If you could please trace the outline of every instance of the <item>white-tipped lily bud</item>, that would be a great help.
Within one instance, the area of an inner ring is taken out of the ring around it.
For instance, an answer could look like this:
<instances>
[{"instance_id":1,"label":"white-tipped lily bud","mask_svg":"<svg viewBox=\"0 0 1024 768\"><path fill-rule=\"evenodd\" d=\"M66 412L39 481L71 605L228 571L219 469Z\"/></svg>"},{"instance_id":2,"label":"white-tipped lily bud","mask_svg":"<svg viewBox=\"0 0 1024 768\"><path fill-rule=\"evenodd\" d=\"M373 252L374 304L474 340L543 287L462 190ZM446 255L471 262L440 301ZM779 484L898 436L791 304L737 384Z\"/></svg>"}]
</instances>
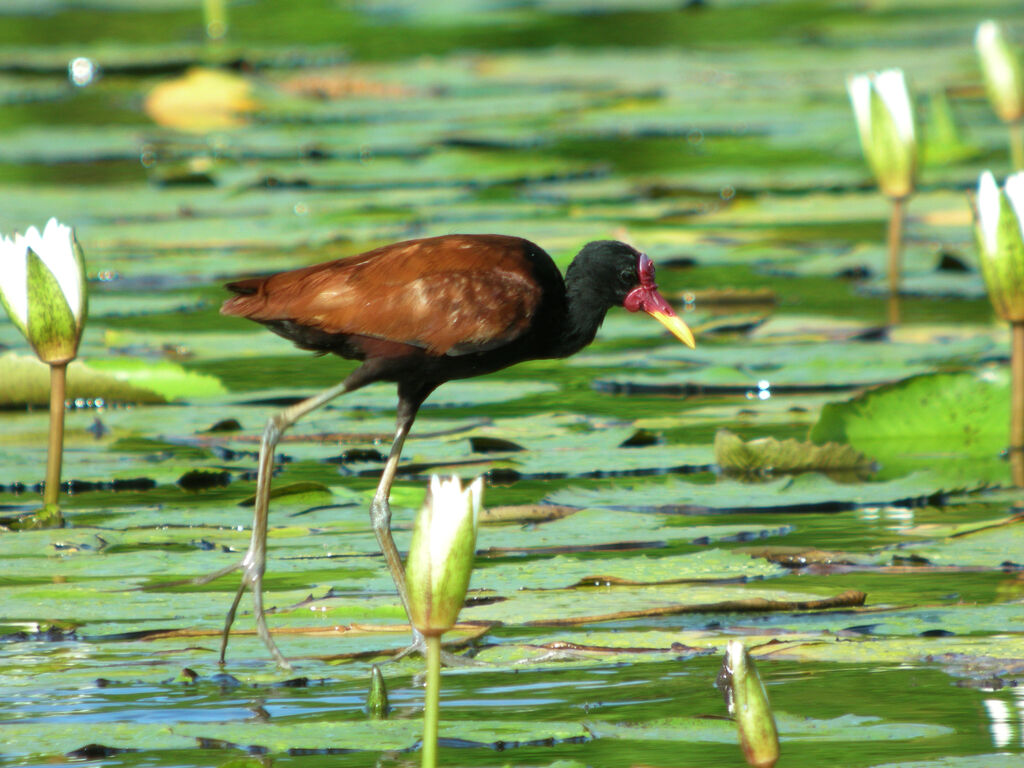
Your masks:
<instances>
[{"instance_id":1,"label":"white-tipped lily bud","mask_svg":"<svg viewBox=\"0 0 1024 768\"><path fill-rule=\"evenodd\" d=\"M87 296L84 257L71 228L51 217L41 234L35 227L30 227L24 235L17 233L11 238L0 235L0 300L16 326L26 337L40 359L49 364L65 363L75 359L87 311Z\"/></svg>"},{"instance_id":2,"label":"white-tipped lily bud","mask_svg":"<svg viewBox=\"0 0 1024 768\"><path fill-rule=\"evenodd\" d=\"M902 69L891 69L880 72L857 75L848 80L848 89L855 115L859 135L864 154L882 192L890 197L900 199L909 195L915 187L918 151L912 105Z\"/></svg>"},{"instance_id":3,"label":"white-tipped lily bud","mask_svg":"<svg viewBox=\"0 0 1024 768\"><path fill-rule=\"evenodd\" d=\"M1000 24L992 20L987 20L978 25L975 42L989 99L995 111L1001 120L1010 123L1020 121L1024 115L1024 74L1019 53L1008 41Z\"/></svg>"},{"instance_id":4,"label":"white-tipped lily bud","mask_svg":"<svg viewBox=\"0 0 1024 768\"><path fill-rule=\"evenodd\" d=\"M748 764L757 768L770 768L776 764L780 754L778 735L773 713L762 682L753 661L740 641L731 639L727 644L726 654L716 683L722 692L729 711L736 723L742 749Z\"/></svg>"},{"instance_id":5,"label":"white-tipped lily bud","mask_svg":"<svg viewBox=\"0 0 1024 768\"><path fill-rule=\"evenodd\" d=\"M1012 322L1024 322L1024 172L1014 174L1007 179L1004 190L1000 190L992 173L988 170L981 175L978 188L976 225L982 273L994 309L1002 319Z\"/></svg>"},{"instance_id":6,"label":"white-tipped lily bud","mask_svg":"<svg viewBox=\"0 0 1024 768\"><path fill-rule=\"evenodd\" d=\"M406 563L406 575L411 623L425 636L438 636L452 628L464 603L471 575L475 551L478 519L482 501L483 481L479 477L464 490L457 476L444 480L433 475L424 504L418 513Z\"/></svg>"}]
</instances>

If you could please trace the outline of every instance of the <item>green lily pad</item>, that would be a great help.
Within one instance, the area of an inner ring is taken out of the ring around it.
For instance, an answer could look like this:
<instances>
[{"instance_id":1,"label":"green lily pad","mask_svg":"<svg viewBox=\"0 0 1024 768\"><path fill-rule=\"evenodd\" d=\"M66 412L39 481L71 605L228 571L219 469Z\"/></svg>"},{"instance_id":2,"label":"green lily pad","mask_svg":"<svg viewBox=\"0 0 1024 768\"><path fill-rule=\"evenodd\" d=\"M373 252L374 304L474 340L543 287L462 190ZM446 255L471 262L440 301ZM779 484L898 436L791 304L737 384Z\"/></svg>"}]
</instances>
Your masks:
<instances>
[{"instance_id":1,"label":"green lily pad","mask_svg":"<svg viewBox=\"0 0 1024 768\"><path fill-rule=\"evenodd\" d=\"M759 614L772 610L770 603L776 603L776 610L784 611L793 610L792 604L809 602L819 597L782 588L770 589L761 587L754 591L742 586L679 584L673 585L619 587L613 590L599 589L586 591L586 600L581 600L580 590L548 590L537 592L521 592L504 595L505 600L486 605L465 607L461 615L464 621L498 621L508 624L529 624L542 625L570 623L588 624L648 617L652 621L668 613L727 614L741 613L743 604L750 604L750 612ZM753 604L754 597L764 601Z\"/></svg>"},{"instance_id":2,"label":"green lily pad","mask_svg":"<svg viewBox=\"0 0 1024 768\"><path fill-rule=\"evenodd\" d=\"M157 403L166 402L166 396L148 387L118 376L108 364L105 371L103 361L97 368L80 361L74 361L68 367L67 395L69 399L93 400L97 398L111 402ZM50 380L48 366L32 357L9 353L0 356L0 403L8 406L21 405L46 406L49 402ZM175 367L178 376L184 375L183 369Z\"/></svg>"},{"instance_id":3,"label":"green lily pad","mask_svg":"<svg viewBox=\"0 0 1024 768\"><path fill-rule=\"evenodd\" d=\"M711 581L736 577L747 578L763 578L782 575L785 570L764 560L720 549L710 549L683 555L665 555L647 554L597 560L567 555L558 555L513 563L489 563L482 560L473 575L472 588L510 594L520 590L544 590L569 588L577 584L598 587L662 583Z\"/></svg>"},{"instance_id":4,"label":"green lily pad","mask_svg":"<svg viewBox=\"0 0 1024 768\"><path fill-rule=\"evenodd\" d=\"M787 742L804 740L852 742L869 741L916 740L952 735L952 728L917 723L885 722L882 718L847 715L829 720L803 717L782 712L774 712L780 738ZM649 721L640 726L627 724L594 723L592 727L597 737L645 741L722 741L728 743L735 741L735 725L730 721L714 721L685 718L667 718Z\"/></svg>"},{"instance_id":5,"label":"green lily pad","mask_svg":"<svg viewBox=\"0 0 1024 768\"><path fill-rule=\"evenodd\" d=\"M723 470L738 473L795 473L808 471L837 472L870 472L872 460L847 445L832 442L821 445L791 439L783 441L772 438L761 438L745 442L737 435L727 430L721 429L716 433L714 445L716 462Z\"/></svg>"},{"instance_id":6,"label":"green lily pad","mask_svg":"<svg viewBox=\"0 0 1024 768\"><path fill-rule=\"evenodd\" d=\"M937 566L951 565L962 566L980 566L996 569L1002 567L1018 567L1023 564L1024 558L1016 553L1024 551L1018 548L1024 543L1024 525L1018 524L1006 525L932 542L910 544L899 554L919 558Z\"/></svg>"},{"instance_id":7,"label":"green lily pad","mask_svg":"<svg viewBox=\"0 0 1024 768\"><path fill-rule=\"evenodd\" d=\"M61 755L88 744L101 744L107 747L125 750L179 750L204 746L229 750L256 750L272 754L285 754L297 750L312 752L343 749L373 751L405 749L414 745L422 734L422 724L416 720L352 721L335 723L178 723L172 728L155 729L129 721L84 724L54 730L41 723L10 723L5 725L6 740L10 753L25 756ZM504 720L488 721L483 720L470 723L442 723L439 737L475 742L482 746L501 744L511 747L518 742L541 742L584 738L585 732L581 725L572 723L534 723Z\"/></svg>"},{"instance_id":8,"label":"green lily pad","mask_svg":"<svg viewBox=\"0 0 1024 768\"><path fill-rule=\"evenodd\" d=\"M909 476L884 482L845 484L835 483L818 474L808 474L756 483L722 479L712 484L699 484L676 479L640 485L621 483L605 489L568 489L550 494L545 498L548 503L618 509L649 510L687 514L715 511L781 512L834 511L872 505L904 503L915 503L932 498L939 498L966 489L945 486L942 475L919 472Z\"/></svg>"},{"instance_id":9,"label":"green lily pad","mask_svg":"<svg viewBox=\"0 0 1024 768\"><path fill-rule=\"evenodd\" d=\"M893 763L878 764L875 768L1013 768L1020 759L1017 755L1002 753L985 754L965 756L950 756L927 760Z\"/></svg>"},{"instance_id":10,"label":"green lily pad","mask_svg":"<svg viewBox=\"0 0 1024 768\"><path fill-rule=\"evenodd\" d=\"M920 296L938 298L982 299L988 295L981 274L938 273L923 275L908 275L900 280L900 296ZM859 288L868 295L879 296L887 296L889 292L888 279L880 277L866 283Z\"/></svg>"},{"instance_id":11,"label":"green lily pad","mask_svg":"<svg viewBox=\"0 0 1024 768\"><path fill-rule=\"evenodd\" d=\"M815 442L840 442L876 457L881 463L907 465L909 459L934 459L938 457L982 458L997 456L1006 447L1009 437L1009 378L1006 369L990 367L976 372L937 374L914 377L862 394L848 401L826 405L809 436Z\"/></svg>"},{"instance_id":12,"label":"green lily pad","mask_svg":"<svg viewBox=\"0 0 1024 768\"><path fill-rule=\"evenodd\" d=\"M392 493L392 525L403 556L429 473L486 474L485 505L532 511L482 527L466 615L498 620L444 638L473 641L478 666L443 671L441 763L484 765L731 765L743 759L712 683L726 641L741 639L757 656L783 732L783 764L871 765L906 761L963 768L1018 763L1020 726L1012 681L1021 674L1018 490L1012 490L984 397L969 386L855 415L826 412L845 449L880 461L872 482L835 482L815 473L749 484L708 471L718 429L742 435L745 462L781 466L779 456L750 455L751 445L819 452L803 442L825 404L912 375L984 375L1007 357L1008 333L982 297L968 200L982 168L1006 171L1007 131L983 98L970 35L979 19L1020 15L1013 0L859 3L642 0L544 0L537 2L370 0L341 4L231 3L227 38L203 43L204 20L195 0L12 0L0 8L1 231L7 234L56 215L75 226L87 255L93 307L79 353L85 362L124 358L182 384L121 382L167 403L75 407L66 413L62 529L0 533L0 719L5 763L93 762L255 768L261 759L361 765L415 762L421 733L422 661L417 655L383 665L395 710L387 725L366 724L363 709L370 663L409 644L410 628L366 514L394 431L395 386L387 384L337 400L291 427L276 449L264 594L270 628L295 671L278 670L255 631L250 593L243 594L225 668L217 664L224 615L242 579L237 571L205 584L181 583L239 563L249 545L257 453L266 420L288 403L340 381L357 363L311 356L253 323L217 315L226 281L344 257L402 239L454 232L519 233L544 247L562 270L587 240L623 238L655 259L660 290L698 332L698 349L684 349L647 315L612 308L591 347L569 361L544 360L438 389L417 418ZM851 73L901 65L917 95L936 93L924 127L921 184L907 207L902 325L885 325L887 202L864 163L843 82ZM189 136L155 126L141 109L147 92L193 65L222 66L255 84L263 109L231 129ZM0 520L38 509L48 430L46 409L18 403L0 413ZM230 484L186 491L177 482L191 473L230 478ZM82 56L97 66L88 84L69 82L69 63ZM26 350L18 330L0 317L0 349ZM798 598L788 610L749 613L760 597ZM867 594L864 603L804 611L842 593ZM524 450L477 452L471 439L503 440ZM773 300L752 310L728 301L760 294ZM547 499L564 499L574 513L543 514ZM114 484L137 476L156 484L142 491ZM230 419L240 430L208 431Z\"/></svg>"},{"instance_id":13,"label":"green lily pad","mask_svg":"<svg viewBox=\"0 0 1024 768\"><path fill-rule=\"evenodd\" d=\"M209 397L226 393L226 389L216 377L191 371L178 364L166 361L158 362L127 358L115 358L90 361L90 367L112 374L120 380L128 382L135 386L156 392L168 400Z\"/></svg>"},{"instance_id":14,"label":"green lily pad","mask_svg":"<svg viewBox=\"0 0 1024 768\"><path fill-rule=\"evenodd\" d=\"M597 389L626 392L660 391L698 394L717 390L747 392L759 397L758 392L823 390L851 388L899 379L911 374L931 372L942 366L960 366L984 359L997 349L993 341L984 337L938 340L935 344L849 342L844 344L797 343L789 344L702 345L692 352L665 346L641 358L634 356L628 359L622 354L583 354L572 360L570 365L619 366L626 368L662 368L658 373L622 373L597 379Z\"/></svg>"}]
</instances>

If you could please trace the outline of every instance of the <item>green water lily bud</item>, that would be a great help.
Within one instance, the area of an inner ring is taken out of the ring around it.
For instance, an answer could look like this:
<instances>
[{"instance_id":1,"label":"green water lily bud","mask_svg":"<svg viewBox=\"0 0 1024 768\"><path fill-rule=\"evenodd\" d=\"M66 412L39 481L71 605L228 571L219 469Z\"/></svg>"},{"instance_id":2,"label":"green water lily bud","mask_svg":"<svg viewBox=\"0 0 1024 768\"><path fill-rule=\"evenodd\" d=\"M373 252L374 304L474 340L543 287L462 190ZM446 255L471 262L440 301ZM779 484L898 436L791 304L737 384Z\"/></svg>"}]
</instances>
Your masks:
<instances>
[{"instance_id":1,"label":"green water lily bud","mask_svg":"<svg viewBox=\"0 0 1024 768\"><path fill-rule=\"evenodd\" d=\"M372 665L371 670L371 677L366 702L367 713L370 719L377 720L386 720L390 710L388 694L383 676L378 665Z\"/></svg>"},{"instance_id":2,"label":"green water lily bud","mask_svg":"<svg viewBox=\"0 0 1024 768\"><path fill-rule=\"evenodd\" d=\"M848 80L848 90L853 107L863 152L882 192L890 197L899 199L909 196L915 185L918 153L915 125L911 101L902 70L891 69L880 72L857 75Z\"/></svg>"},{"instance_id":3,"label":"green water lily bud","mask_svg":"<svg viewBox=\"0 0 1024 768\"><path fill-rule=\"evenodd\" d=\"M76 356L87 310L87 300L84 257L71 228L51 217L42 233L32 226L23 234L15 233L13 239L0 235L0 300L15 325L26 337L40 359L49 364L67 363Z\"/></svg>"},{"instance_id":4,"label":"green water lily bud","mask_svg":"<svg viewBox=\"0 0 1024 768\"><path fill-rule=\"evenodd\" d=\"M727 643L726 654L716 683L724 695L729 712L736 722L742 749L748 764L760 768L771 768L777 762L780 753L778 735L772 711L764 688L753 661L741 642L732 640Z\"/></svg>"},{"instance_id":5,"label":"green water lily bud","mask_svg":"<svg viewBox=\"0 0 1024 768\"><path fill-rule=\"evenodd\" d=\"M1024 172L1012 175L1006 181L1004 190L1000 190L992 173L986 170L980 177L977 199L976 227L982 273L994 309L1001 318L1013 322L1024 322L1024 220Z\"/></svg>"},{"instance_id":6,"label":"green water lily bud","mask_svg":"<svg viewBox=\"0 0 1024 768\"><path fill-rule=\"evenodd\" d=\"M479 477L464 491L457 476L445 480L432 476L424 504L418 513L406 563L406 574L411 622L424 636L441 635L455 624L465 599L474 560L478 520L482 499L483 479Z\"/></svg>"},{"instance_id":7,"label":"green water lily bud","mask_svg":"<svg viewBox=\"0 0 1024 768\"><path fill-rule=\"evenodd\" d=\"M1008 41L1000 24L992 20L987 20L978 25L975 41L989 99L999 118L1005 122L1017 122L1024 116L1024 74L1019 53Z\"/></svg>"}]
</instances>

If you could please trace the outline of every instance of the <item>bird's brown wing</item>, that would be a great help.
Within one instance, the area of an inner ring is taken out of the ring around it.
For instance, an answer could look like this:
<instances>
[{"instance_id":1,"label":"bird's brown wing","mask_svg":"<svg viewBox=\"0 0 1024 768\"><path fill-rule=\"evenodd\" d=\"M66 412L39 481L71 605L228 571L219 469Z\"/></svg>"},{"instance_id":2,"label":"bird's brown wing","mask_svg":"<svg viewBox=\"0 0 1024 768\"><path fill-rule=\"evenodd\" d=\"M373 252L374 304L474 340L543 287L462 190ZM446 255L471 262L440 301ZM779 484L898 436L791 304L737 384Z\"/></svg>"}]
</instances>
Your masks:
<instances>
[{"instance_id":1,"label":"bird's brown wing","mask_svg":"<svg viewBox=\"0 0 1024 768\"><path fill-rule=\"evenodd\" d=\"M533 253L541 250L527 240L499 235L451 235L392 244L349 258L231 284L227 287L239 294L225 302L221 314L242 316L260 322L287 321L330 334L368 336L421 347L433 354L462 354L494 348L515 338L528 329L543 293L533 270Z\"/></svg>"}]
</instances>

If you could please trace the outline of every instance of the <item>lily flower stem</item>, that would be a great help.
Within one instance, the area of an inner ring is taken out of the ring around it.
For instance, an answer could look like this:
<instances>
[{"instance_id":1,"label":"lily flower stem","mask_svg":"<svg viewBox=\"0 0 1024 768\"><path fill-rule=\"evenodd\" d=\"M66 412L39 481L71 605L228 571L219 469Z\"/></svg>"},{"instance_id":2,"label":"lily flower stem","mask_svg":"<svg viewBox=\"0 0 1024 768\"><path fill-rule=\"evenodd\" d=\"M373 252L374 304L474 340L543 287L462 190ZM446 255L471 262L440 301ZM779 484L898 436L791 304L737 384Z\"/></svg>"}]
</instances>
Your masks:
<instances>
[{"instance_id":1,"label":"lily flower stem","mask_svg":"<svg viewBox=\"0 0 1024 768\"><path fill-rule=\"evenodd\" d=\"M45 505L57 505L61 484L62 456L63 452L67 362L51 364L50 413L47 465L43 500Z\"/></svg>"},{"instance_id":2,"label":"lily flower stem","mask_svg":"<svg viewBox=\"0 0 1024 768\"><path fill-rule=\"evenodd\" d=\"M1009 124L1011 161L1014 171L1024 171L1024 120L1018 120Z\"/></svg>"},{"instance_id":3,"label":"lily flower stem","mask_svg":"<svg viewBox=\"0 0 1024 768\"><path fill-rule=\"evenodd\" d=\"M426 647L426 689L424 711L424 729L422 743L422 768L437 768L437 752L440 688L441 650L441 635L430 635L425 637Z\"/></svg>"},{"instance_id":4,"label":"lily flower stem","mask_svg":"<svg viewBox=\"0 0 1024 768\"><path fill-rule=\"evenodd\" d=\"M1014 322L1010 325L1012 329L1011 352L1011 407L1010 440L1009 445L1012 479L1016 486L1024 488L1024 322Z\"/></svg>"},{"instance_id":5,"label":"lily flower stem","mask_svg":"<svg viewBox=\"0 0 1024 768\"><path fill-rule=\"evenodd\" d=\"M897 325L900 321L900 302L899 293L901 278L901 261L903 246L903 234L906 199L893 197L892 206L888 230L888 263L889 285L888 320L890 325Z\"/></svg>"},{"instance_id":6,"label":"lily flower stem","mask_svg":"<svg viewBox=\"0 0 1024 768\"><path fill-rule=\"evenodd\" d=\"M208 41L218 42L223 39L228 26L227 7L225 0L202 0L204 20Z\"/></svg>"}]
</instances>

